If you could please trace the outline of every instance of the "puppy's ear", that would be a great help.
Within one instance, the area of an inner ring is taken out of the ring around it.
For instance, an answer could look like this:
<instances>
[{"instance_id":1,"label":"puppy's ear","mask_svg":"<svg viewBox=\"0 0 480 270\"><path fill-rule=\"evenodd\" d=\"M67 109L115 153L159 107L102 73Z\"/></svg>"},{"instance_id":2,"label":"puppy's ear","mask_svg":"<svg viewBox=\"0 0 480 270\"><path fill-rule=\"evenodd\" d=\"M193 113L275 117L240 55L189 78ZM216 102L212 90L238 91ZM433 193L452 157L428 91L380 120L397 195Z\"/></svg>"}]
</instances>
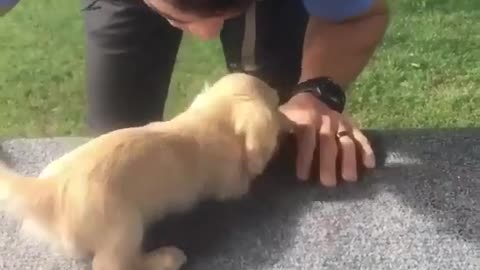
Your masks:
<instances>
[{"instance_id":1,"label":"puppy's ear","mask_svg":"<svg viewBox=\"0 0 480 270\"><path fill-rule=\"evenodd\" d=\"M244 141L245 159L247 169L250 175L258 175L262 173L268 163L274 152L278 143L277 138L281 125L278 118L269 110L261 104L246 104L238 107L238 110L234 110L233 118L236 134L240 135Z\"/></svg>"}]
</instances>

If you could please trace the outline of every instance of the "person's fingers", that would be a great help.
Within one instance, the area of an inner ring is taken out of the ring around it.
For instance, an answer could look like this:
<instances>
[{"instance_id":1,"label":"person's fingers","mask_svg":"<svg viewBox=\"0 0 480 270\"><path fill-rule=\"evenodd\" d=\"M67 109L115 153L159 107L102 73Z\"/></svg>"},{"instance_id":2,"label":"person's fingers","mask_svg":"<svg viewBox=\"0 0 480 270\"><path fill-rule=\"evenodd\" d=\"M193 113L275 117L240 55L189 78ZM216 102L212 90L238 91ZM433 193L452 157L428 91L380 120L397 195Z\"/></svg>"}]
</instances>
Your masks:
<instances>
[{"instance_id":1,"label":"person's fingers","mask_svg":"<svg viewBox=\"0 0 480 270\"><path fill-rule=\"evenodd\" d=\"M320 165L319 170L319 175L320 181L324 186L331 187L335 186L337 181L336 176L336 159L338 150L336 142L336 132L338 123L331 116L327 115L323 115L320 119L319 142L319 161Z\"/></svg>"},{"instance_id":2,"label":"person's fingers","mask_svg":"<svg viewBox=\"0 0 480 270\"><path fill-rule=\"evenodd\" d=\"M355 141L349 136L352 136L351 131L345 124L340 121L337 136L338 134L338 140L341 147L341 168L342 178L346 181L356 181L358 177L357 174L356 148Z\"/></svg>"},{"instance_id":3,"label":"person's fingers","mask_svg":"<svg viewBox=\"0 0 480 270\"><path fill-rule=\"evenodd\" d=\"M357 128L353 128L352 131L353 136L355 139L359 144L361 149L362 159L363 165L368 168L374 168L376 164L375 157L373 150L368 140L364 134Z\"/></svg>"},{"instance_id":4,"label":"person's fingers","mask_svg":"<svg viewBox=\"0 0 480 270\"><path fill-rule=\"evenodd\" d=\"M298 150L296 164L297 177L301 180L308 180L310 174L313 157L316 143L316 130L314 126L308 125L301 125L296 131L297 148Z\"/></svg>"}]
</instances>

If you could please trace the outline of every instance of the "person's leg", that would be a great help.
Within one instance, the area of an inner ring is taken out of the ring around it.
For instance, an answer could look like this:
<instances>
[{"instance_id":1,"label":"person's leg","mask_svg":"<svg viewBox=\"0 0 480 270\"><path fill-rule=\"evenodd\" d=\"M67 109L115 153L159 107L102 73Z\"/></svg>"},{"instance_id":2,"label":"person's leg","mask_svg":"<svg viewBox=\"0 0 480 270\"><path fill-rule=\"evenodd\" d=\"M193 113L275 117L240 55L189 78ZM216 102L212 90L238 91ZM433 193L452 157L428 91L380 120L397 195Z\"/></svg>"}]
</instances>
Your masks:
<instances>
[{"instance_id":1,"label":"person's leg","mask_svg":"<svg viewBox=\"0 0 480 270\"><path fill-rule=\"evenodd\" d=\"M88 104L87 117L88 125L94 133L102 133L112 130L126 127L139 126L152 121L162 120L164 107L177 52L181 39L181 31L174 28L163 18L152 11L141 1L119 0L83 0L86 35L86 92Z\"/></svg>"},{"instance_id":2,"label":"person's leg","mask_svg":"<svg viewBox=\"0 0 480 270\"><path fill-rule=\"evenodd\" d=\"M279 91L282 101L285 102L300 76L303 42L305 30L308 19L308 15L305 10L302 1L296 0L260 0L255 3L253 13L229 20L225 22L221 35L227 67L230 72L239 71L247 72L264 80ZM251 14L255 14L254 21L252 19ZM253 54L254 58L250 60L249 56ZM251 70L247 68L253 66Z\"/></svg>"}]
</instances>

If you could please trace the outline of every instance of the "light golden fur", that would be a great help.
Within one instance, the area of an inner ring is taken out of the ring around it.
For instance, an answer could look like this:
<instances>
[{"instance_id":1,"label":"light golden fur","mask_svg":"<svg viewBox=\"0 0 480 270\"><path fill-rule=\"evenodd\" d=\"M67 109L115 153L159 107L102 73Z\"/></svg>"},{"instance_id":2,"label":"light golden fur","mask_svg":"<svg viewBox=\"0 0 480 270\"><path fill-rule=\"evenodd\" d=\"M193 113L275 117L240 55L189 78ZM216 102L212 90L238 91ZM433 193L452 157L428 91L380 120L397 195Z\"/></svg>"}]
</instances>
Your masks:
<instances>
[{"instance_id":1,"label":"light golden fur","mask_svg":"<svg viewBox=\"0 0 480 270\"><path fill-rule=\"evenodd\" d=\"M186 255L179 249L172 246L160 248L148 254L141 254L141 244L145 225L158 220L170 213L189 210L201 199L227 200L240 198L248 192L251 181L263 171L277 148L277 137L281 132L291 128L291 124L278 110L279 101L276 92L261 81L247 74L235 73L222 78L199 94L188 108L170 121L156 122L140 127L122 129L98 136L49 164L37 177L25 177L8 170L2 170L0 177L0 204L23 221L44 234L47 240L74 258L92 257L92 270L177 270L186 262Z\"/></svg>"}]
</instances>

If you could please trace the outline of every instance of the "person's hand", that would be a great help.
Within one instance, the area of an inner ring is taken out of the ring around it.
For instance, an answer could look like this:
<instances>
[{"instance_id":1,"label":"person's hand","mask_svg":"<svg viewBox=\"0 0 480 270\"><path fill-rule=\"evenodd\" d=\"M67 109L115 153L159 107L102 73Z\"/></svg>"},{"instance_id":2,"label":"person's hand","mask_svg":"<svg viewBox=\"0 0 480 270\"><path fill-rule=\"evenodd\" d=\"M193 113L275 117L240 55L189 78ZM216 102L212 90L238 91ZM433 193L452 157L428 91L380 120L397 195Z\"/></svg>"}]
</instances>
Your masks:
<instances>
[{"instance_id":1,"label":"person's hand","mask_svg":"<svg viewBox=\"0 0 480 270\"><path fill-rule=\"evenodd\" d=\"M344 115L332 110L312 95L308 93L299 93L291 98L288 102L280 106L280 110L292 121L296 124L295 136L296 135L298 153L296 159L296 173L298 178L302 180L307 180L310 176L313 157L317 141L319 144L319 180L324 186L331 187L337 185L337 155L341 153L341 177L346 181L356 181L358 177L357 162L357 150L361 151L362 164L369 169L375 167L375 158L372 149L368 140L356 126Z\"/></svg>"}]
</instances>

